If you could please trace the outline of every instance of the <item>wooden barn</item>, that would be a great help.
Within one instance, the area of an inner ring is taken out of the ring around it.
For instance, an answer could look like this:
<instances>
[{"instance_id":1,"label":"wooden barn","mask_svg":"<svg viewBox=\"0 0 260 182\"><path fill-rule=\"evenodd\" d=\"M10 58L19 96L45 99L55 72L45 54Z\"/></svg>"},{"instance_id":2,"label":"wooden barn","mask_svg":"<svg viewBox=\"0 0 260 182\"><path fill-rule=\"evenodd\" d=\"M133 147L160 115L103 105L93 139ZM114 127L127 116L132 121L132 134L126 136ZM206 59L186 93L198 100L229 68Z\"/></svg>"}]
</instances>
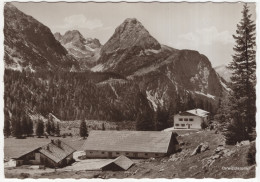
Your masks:
<instances>
[{"instance_id":1,"label":"wooden barn","mask_svg":"<svg viewBox=\"0 0 260 182\"><path fill-rule=\"evenodd\" d=\"M96 131L92 130L89 135L86 141L83 145L83 149L86 153L86 158L115 158L123 155L129 158L141 158L162 157L174 153L178 148L178 142L175 136L171 132L145 131L116 131L112 130L108 131Z\"/></svg>"},{"instance_id":2,"label":"wooden barn","mask_svg":"<svg viewBox=\"0 0 260 182\"><path fill-rule=\"evenodd\" d=\"M209 117L209 112L206 111L201 109L195 109L191 110L185 111L175 115L174 118L174 128L177 129L201 129L201 123L204 121L208 121Z\"/></svg>"},{"instance_id":3,"label":"wooden barn","mask_svg":"<svg viewBox=\"0 0 260 182\"><path fill-rule=\"evenodd\" d=\"M76 150L71 147L60 140L59 139L57 140L51 140L51 142L43 146L35 148L34 149L15 158L17 166L24 165L45 165L43 166L54 168L63 167L72 163L73 161L73 154Z\"/></svg>"}]
</instances>

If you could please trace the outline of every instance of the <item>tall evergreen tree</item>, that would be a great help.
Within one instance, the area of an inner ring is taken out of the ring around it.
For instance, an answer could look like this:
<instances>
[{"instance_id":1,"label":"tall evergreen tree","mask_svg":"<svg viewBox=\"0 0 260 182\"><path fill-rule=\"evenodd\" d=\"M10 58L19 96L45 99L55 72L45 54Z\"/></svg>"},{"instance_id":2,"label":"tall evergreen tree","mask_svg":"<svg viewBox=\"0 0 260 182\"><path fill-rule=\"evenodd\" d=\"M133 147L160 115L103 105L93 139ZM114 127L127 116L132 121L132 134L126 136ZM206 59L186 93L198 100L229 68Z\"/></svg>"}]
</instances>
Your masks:
<instances>
[{"instance_id":1,"label":"tall evergreen tree","mask_svg":"<svg viewBox=\"0 0 260 182\"><path fill-rule=\"evenodd\" d=\"M9 137L11 135L11 131L9 117L8 119L5 115L4 124L4 136Z\"/></svg>"},{"instance_id":2,"label":"tall evergreen tree","mask_svg":"<svg viewBox=\"0 0 260 182\"><path fill-rule=\"evenodd\" d=\"M56 129L54 121L51 120L50 126L51 124L50 131L51 135L54 135L56 131Z\"/></svg>"},{"instance_id":3,"label":"tall evergreen tree","mask_svg":"<svg viewBox=\"0 0 260 182\"><path fill-rule=\"evenodd\" d=\"M29 116L28 119L28 133L26 134L31 135L33 134L33 122L30 118Z\"/></svg>"},{"instance_id":4,"label":"tall evergreen tree","mask_svg":"<svg viewBox=\"0 0 260 182\"><path fill-rule=\"evenodd\" d=\"M154 117L154 113L152 112L144 111L143 113L139 112L137 116L136 123L136 130L141 131L154 131L155 129Z\"/></svg>"},{"instance_id":5,"label":"tall evergreen tree","mask_svg":"<svg viewBox=\"0 0 260 182\"><path fill-rule=\"evenodd\" d=\"M21 138L23 133L21 125L21 122L19 118L15 123L14 132L14 136L17 138Z\"/></svg>"},{"instance_id":6,"label":"tall evergreen tree","mask_svg":"<svg viewBox=\"0 0 260 182\"><path fill-rule=\"evenodd\" d=\"M46 127L46 131L49 135L51 131L51 124L49 120L48 120L45 127Z\"/></svg>"},{"instance_id":7,"label":"tall evergreen tree","mask_svg":"<svg viewBox=\"0 0 260 182\"><path fill-rule=\"evenodd\" d=\"M57 123L55 134L58 136L60 136L60 126L58 122Z\"/></svg>"},{"instance_id":8,"label":"tall evergreen tree","mask_svg":"<svg viewBox=\"0 0 260 182\"><path fill-rule=\"evenodd\" d=\"M43 121L39 120L38 119L36 131L36 135L40 138L42 135L43 137L44 131L44 125Z\"/></svg>"},{"instance_id":9,"label":"tall evergreen tree","mask_svg":"<svg viewBox=\"0 0 260 182\"><path fill-rule=\"evenodd\" d=\"M84 138L84 139L88 136L88 132L85 120L84 119L81 121L80 128L80 136Z\"/></svg>"},{"instance_id":10,"label":"tall evergreen tree","mask_svg":"<svg viewBox=\"0 0 260 182\"><path fill-rule=\"evenodd\" d=\"M251 19L251 15L248 7L246 3L243 8L242 14L242 18L237 26L236 35L233 36L236 42L234 49L235 53L233 56L233 61L229 64L228 68L232 70L231 83L232 92L229 101L231 104L230 110L233 120L233 121L227 129L226 136L228 140L232 135L241 141L241 135L244 136L243 140L248 139L248 135L243 135L239 133L251 133L256 124L255 119L256 107L255 103L256 97L255 89L256 79L255 69L256 71L255 48L256 45L255 40L255 23ZM235 130L234 127L239 127ZM245 126L242 129L241 126ZM241 130L245 130L242 132ZM231 140L235 140L234 138Z\"/></svg>"},{"instance_id":11,"label":"tall evergreen tree","mask_svg":"<svg viewBox=\"0 0 260 182\"><path fill-rule=\"evenodd\" d=\"M28 126L27 119L25 115L23 115L21 119L21 124L22 134L27 135L28 135Z\"/></svg>"},{"instance_id":12,"label":"tall evergreen tree","mask_svg":"<svg viewBox=\"0 0 260 182\"><path fill-rule=\"evenodd\" d=\"M169 127L169 122L168 124L169 116L169 112L162 108L158 106L156 113L156 122L155 120L156 126L156 130L159 131L160 131Z\"/></svg>"}]
</instances>

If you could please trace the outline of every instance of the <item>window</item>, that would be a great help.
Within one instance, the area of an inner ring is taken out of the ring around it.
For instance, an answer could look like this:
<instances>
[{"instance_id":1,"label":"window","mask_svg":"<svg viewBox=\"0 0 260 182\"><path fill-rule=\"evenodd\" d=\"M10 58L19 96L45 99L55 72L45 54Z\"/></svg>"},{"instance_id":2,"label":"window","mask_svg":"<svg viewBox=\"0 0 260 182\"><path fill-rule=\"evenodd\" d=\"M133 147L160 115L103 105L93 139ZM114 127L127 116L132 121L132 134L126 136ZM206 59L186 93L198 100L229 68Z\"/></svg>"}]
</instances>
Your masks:
<instances>
[{"instance_id":1,"label":"window","mask_svg":"<svg viewBox=\"0 0 260 182\"><path fill-rule=\"evenodd\" d=\"M146 156L149 154L145 153L145 157Z\"/></svg>"},{"instance_id":2,"label":"window","mask_svg":"<svg viewBox=\"0 0 260 182\"><path fill-rule=\"evenodd\" d=\"M179 126L179 124L175 124L175 126Z\"/></svg>"},{"instance_id":3,"label":"window","mask_svg":"<svg viewBox=\"0 0 260 182\"><path fill-rule=\"evenodd\" d=\"M188 118L185 118L184 121L188 121Z\"/></svg>"},{"instance_id":4,"label":"window","mask_svg":"<svg viewBox=\"0 0 260 182\"><path fill-rule=\"evenodd\" d=\"M158 154L155 154L155 156L158 156Z\"/></svg>"},{"instance_id":5,"label":"window","mask_svg":"<svg viewBox=\"0 0 260 182\"><path fill-rule=\"evenodd\" d=\"M117 155L119 155L119 152L116 152Z\"/></svg>"},{"instance_id":6,"label":"window","mask_svg":"<svg viewBox=\"0 0 260 182\"><path fill-rule=\"evenodd\" d=\"M105 152L102 152L102 154L105 154Z\"/></svg>"},{"instance_id":7,"label":"window","mask_svg":"<svg viewBox=\"0 0 260 182\"><path fill-rule=\"evenodd\" d=\"M129 153L124 153L127 155L129 155Z\"/></svg>"},{"instance_id":8,"label":"window","mask_svg":"<svg viewBox=\"0 0 260 182\"><path fill-rule=\"evenodd\" d=\"M193 121L193 118L189 118L189 121Z\"/></svg>"},{"instance_id":9,"label":"window","mask_svg":"<svg viewBox=\"0 0 260 182\"><path fill-rule=\"evenodd\" d=\"M92 154L94 152L89 152Z\"/></svg>"},{"instance_id":10,"label":"window","mask_svg":"<svg viewBox=\"0 0 260 182\"><path fill-rule=\"evenodd\" d=\"M179 121L183 121L183 118L179 118Z\"/></svg>"},{"instance_id":11,"label":"window","mask_svg":"<svg viewBox=\"0 0 260 182\"><path fill-rule=\"evenodd\" d=\"M182 127L185 127L185 124L181 124Z\"/></svg>"}]
</instances>

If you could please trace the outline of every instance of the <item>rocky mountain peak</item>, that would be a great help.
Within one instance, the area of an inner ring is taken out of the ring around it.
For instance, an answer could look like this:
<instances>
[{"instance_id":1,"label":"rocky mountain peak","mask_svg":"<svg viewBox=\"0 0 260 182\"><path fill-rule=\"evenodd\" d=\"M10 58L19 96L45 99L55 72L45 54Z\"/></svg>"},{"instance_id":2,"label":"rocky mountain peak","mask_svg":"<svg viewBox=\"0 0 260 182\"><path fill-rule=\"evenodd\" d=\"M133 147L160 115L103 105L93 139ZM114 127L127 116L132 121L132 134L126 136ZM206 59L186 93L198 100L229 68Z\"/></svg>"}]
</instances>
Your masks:
<instances>
[{"instance_id":1,"label":"rocky mountain peak","mask_svg":"<svg viewBox=\"0 0 260 182\"><path fill-rule=\"evenodd\" d=\"M136 18L127 18L122 24L117 27L113 35L103 47L101 51L101 53L110 53L115 51L119 49L125 49L134 47L138 47L142 49L152 49L159 50L161 47L160 43L153 37L150 34L142 24L143 23L139 22Z\"/></svg>"},{"instance_id":2,"label":"rocky mountain peak","mask_svg":"<svg viewBox=\"0 0 260 182\"><path fill-rule=\"evenodd\" d=\"M75 43L79 43L84 44L86 40L85 39L82 35L78 30L70 30L66 32L65 33L62 37L61 42L62 44L66 44L70 42Z\"/></svg>"},{"instance_id":3,"label":"rocky mountain peak","mask_svg":"<svg viewBox=\"0 0 260 182\"><path fill-rule=\"evenodd\" d=\"M55 38L48 27L47 27L35 19L31 16L25 14L18 9L10 3L6 3L4 9L4 33L5 39L4 43L5 55L4 59L5 61L5 67L10 69L21 70L25 68L30 68L31 70L52 69L62 69L66 70L71 68L73 65L77 64L73 58L69 56L66 50Z\"/></svg>"}]
</instances>

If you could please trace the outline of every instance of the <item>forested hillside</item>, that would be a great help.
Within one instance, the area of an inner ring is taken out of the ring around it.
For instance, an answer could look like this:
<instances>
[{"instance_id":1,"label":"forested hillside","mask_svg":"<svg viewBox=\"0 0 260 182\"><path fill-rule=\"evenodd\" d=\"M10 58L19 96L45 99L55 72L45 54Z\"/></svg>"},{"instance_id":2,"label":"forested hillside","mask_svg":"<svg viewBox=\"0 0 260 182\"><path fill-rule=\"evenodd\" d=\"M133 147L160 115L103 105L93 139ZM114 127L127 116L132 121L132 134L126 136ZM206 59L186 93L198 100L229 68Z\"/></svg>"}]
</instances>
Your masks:
<instances>
[{"instance_id":1,"label":"forested hillside","mask_svg":"<svg viewBox=\"0 0 260 182\"><path fill-rule=\"evenodd\" d=\"M140 90L138 85L132 81L126 80L123 76L112 73L75 72L40 72L34 73L22 71L5 70L4 82L5 86L5 111L7 119L13 124L20 120L24 115L33 114L41 114L46 118L50 112L61 120L92 119L114 121L122 121L127 120L132 121L136 120L138 114L147 114L153 117L154 113L153 105L147 98L147 94ZM214 111L214 105L207 98L201 97L194 98L191 94L187 93L184 95L177 95L169 100L171 106L159 108L168 113L173 114L186 109L191 109L197 106L209 110Z\"/></svg>"}]
</instances>

